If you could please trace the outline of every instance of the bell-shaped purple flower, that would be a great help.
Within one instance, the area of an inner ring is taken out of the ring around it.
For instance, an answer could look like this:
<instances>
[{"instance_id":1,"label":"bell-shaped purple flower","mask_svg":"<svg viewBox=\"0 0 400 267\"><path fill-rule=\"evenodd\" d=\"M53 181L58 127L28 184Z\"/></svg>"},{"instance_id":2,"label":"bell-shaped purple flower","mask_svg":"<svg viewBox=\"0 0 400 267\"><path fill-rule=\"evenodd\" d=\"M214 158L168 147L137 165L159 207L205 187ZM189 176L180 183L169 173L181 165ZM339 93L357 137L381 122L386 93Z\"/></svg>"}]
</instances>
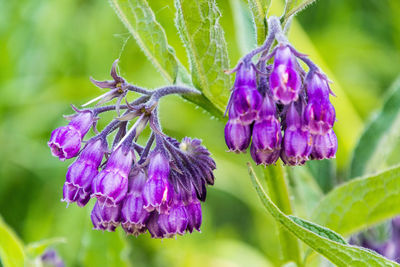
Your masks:
<instances>
[{"instance_id":1,"label":"bell-shaped purple flower","mask_svg":"<svg viewBox=\"0 0 400 267\"><path fill-rule=\"evenodd\" d=\"M146 181L146 176L143 170L137 169L131 173L129 184L129 190L127 195L123 203L121 213L121 224L123 228L128 234L132 234L136 236L146 231L146 223L150 215L150 213L143 208L144 202L142 192L144 185Z\"/></svg>"},{"instance_id":2,"label":"bell-shaped purple flower","mask_svg":"<svg viewBox=\"0 0 400 267\"><path fill-rule=\"evenodd\" d=\"M67 203L76 202L81 207L85 206L90 199L92 183L93 178L98 174L98 170L107 147L106 141L103 139L93 139L95 140L90 140L81 153L78 158L68 169L63 190L63 197L62 201L66 201Z\"/></svg>"},{"instance_id":3,"label":"bell-shaped purple flower","mask_svg":"<svg viewBox=\"0 0 400 267\"><path fill-rule=\"evenodd\" d=\"M322 100L318 101L310 101L306 107L304 113L304 122L308 129L312 134L320 135L324 135L333 127L336 117L335 110L332 104L327 100Z\"/></svg>"},{"instance_id":4,"label":"bell-shaped purple flower","mask_svg":"<svg viewBox=\"0 0 400 267\"><path fill-rule=\"evenodd\" d=\"M321 160L324 159L333 158L335 155L338 147L337 138L333 130L334 129L330 129L325 135L314 135L313 138L313 147L312 154L311 154L313 159Z\"/></svg>"},{"instance_id":5,"label":"bell-shaped purple flower","mask_svg":"<svg viewBox=\"0 0 400 267\"><path fill-rule=\"evenodd\" d=\"M114 151L111 154L104 169L94 178L92 185L92 190L93 192L92 197L96 197L101 205L112 206L117 206L125 197L127 193L128 187L128 176L134 160L134 155L131 149L124 145L122 145Z\"/></svg>"},{"instance_id":6,"label":"bell-shaped purple flower","mask_svg":"<svg viewBox=\"0 0 400 267\"><path fill-rule=\"evenodd\" d=\"M116 227L118 227L118 226L120 222L120 207L119 205L115 206L107 206L103 205L97 201L96 202L93 209L91 213L91 219L95 230L100 230L115 231Z\"/></svg>"},{"instance_id":7,"label":"bell-shaped purple flower","mask_svg":"<svg viewBox=\"0 0 400 267\"><path fill-rule=\"evenodd\" d=\"M230 118L237 118L241 121L246 124L250 124L257 118L259 110L261 106L262 102L262 98L261 94L257 91L256 76L255 71L251 65L247 65L242 63L237 70L235 82L230 102L229 115Z\"/></svg>"},{"instance_id":8,"label":"bell-shaped purple flower","mask_svg":"<svg viewBox=\"0 0 400 267\"><path fill-rule=\"evenodd\" d=\"M156 209L158 212L163 213L167 212L172 199L173 193L173 188L168 178L170 170L169 161L166 155L159 151L153 151L150 157L150 161L148 169L148 174L149 178L146 182L143 189L144 208L150 212Z\"/></svg>"},{"instance_id":9,"label":"bell-shaped purple flower","mask_svg":"<svg viewBox=\"0 0 400 267\"><path fill-rule=\"evenodd\" d=\"M164 233L164 237L170 238L178 234L183 235L185 232L189 221L187 212L185 207L179 195L176 195L172 205L169 210L168 214L160 214L158 219L158 223L160 227Z\"/></svg>"},{"instance_id":10,"label":"bell-shaped purple flower","mask_svg":"<svg viewBox=\"0 0 400 267\"><path fill-rule=\"evenodd\" d=\"M225 137L226 145L228 146L229 150L237 153L244 152L245 152L249 145L251 140L251 126L247 124L243 124L239 119L235 118L231 119L229 119L225 127L224 134L225 132Z\"/></svg>"},{"instance_id":11,"label":"bell-shaped purple flower","mask_svg":"<svg viewBox=\"0 0 400 267\"><path fill-rule=\"evenodd\" d=\"M161 228L158 222L159 216L160 216L158 212L154 211L150 214L150 216L147 223L147 228L152 238L163 238L165 234L164 230L162 229Z\"/></svg>"},{"instance_id":12,"label":"bell-shaped purple flower","mask_svg":"<svg viewBox=\"0 0 400 267\"><path fill-rule=\"evenodd\" d=\"M51 153L58 158L63 161L70 158L75 157L78 153L81 147L81 143L82 139L86 134L92 125L94 120L94 114L90 111L78 111L77 115L72 116L70 123L66 126L60 127L52 131L48 145L51 149Z\"/></svg>"},{"instance_id":13,"label":"bell-shaped purple flower","mask_svg":"<svg viewBox=\"0 0 400 267\"><path fill-rule=\"evenodd\" d=\"M275 52L275 56L274 60L273 69L269 78L269 83L272 95L274 100L281 103L285 105L289 104L295 101L297 101L301 87L301 80L300 76L296 70L297 64L295 56L288 45L280 45Z\"/></svg>"},{"instance_id":14,"label":"bell-shaped purple flower","mask_svg":"<svg viewBox=\"0 0 400 267\"><path fill-rule=\"evenodd\" d=\"M253 159L257 164L262 164L267 165L275 163L279 157L282 137L281 131L281 127L280 123L276 117L276 108L269 96L266 96L264 100L262 108L260 114L260 119L256 121L253 128L252 137L252 142L250 151Z\"/></svg>"},{"instance_id":15,"label":"bell-shaped purple flower","mask_svg":"<svg viewBox=\"0 0 400 267\"><path fill-rule=\"evenodd\" d=\"M312 149L312 135L308 131L304 129L301 118L294 104L291 104L287 112L286 117L286 128L284 133L283 142L283 147L281 151L281 157L285 164L290 165L301 165L305 163L308 159L311 153Z\"/></svg>"}]
</instances>

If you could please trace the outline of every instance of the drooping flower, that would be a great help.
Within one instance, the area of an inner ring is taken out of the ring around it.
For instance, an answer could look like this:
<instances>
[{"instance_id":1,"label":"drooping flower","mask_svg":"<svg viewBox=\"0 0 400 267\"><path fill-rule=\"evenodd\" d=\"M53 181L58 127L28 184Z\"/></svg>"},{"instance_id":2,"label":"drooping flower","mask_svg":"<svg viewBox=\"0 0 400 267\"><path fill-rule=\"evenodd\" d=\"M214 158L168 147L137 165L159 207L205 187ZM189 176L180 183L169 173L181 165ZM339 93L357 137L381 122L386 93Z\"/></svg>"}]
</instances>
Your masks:
<instances>
[{"instance_id":1,"label":"drooping flower","mask_svg":"<svg viewBox=\"0 0 400 267\"><path fill-rule=\"evenodd\" d=\"M108 231L113 232L118 226L120 222L120 211L121 207L119 205L113 206L107 206L103 204L105 203L99 203L101 202L97 201L96 202L93 209L91 213L91 218L93 225L93 229L100 230L104 230Z\"/></svg>"},{"instance_id":2,"label":"drooping flower","mask_svg":"<svg viewBox=\"0 0 400 267\"><path fill-rule=\"evenodd\" d=\"M281 153L281 157L285 164L290 165L303 165L308 159L311 153L312 149L312 135L304 128L301 117L294 104L291 104L287 112L285 121L286 127L284 134Z\"/></svg>"},{"instance_id":3,"label":"drooping flower","mask_svg":"<svg viewBox=\"0 0 400 267\"><path fill-rule=\"evenodd\" d=\"M89 200L92 192L92 182L94 177L98 174L98 170L107 147L106 140L99 138L97 139L90 140L82 151L78 158L68 169L66 176L66 181L63 190L63 200L68 203L77 202L78 206L85 206Z\"/></svg>"},{"instance_id":4,"label":"drooping flower","mask_svg":"<svg viewBox=\"0 0 400 267\"><path fill-rule=\"evenodd\" d=\"M131 173L130 177L129 186L129 190L127 195L123 203L121 213L121 224L124 230L128 233L136 236L146 231L146 224L149 217L150 213L144 209L143 188L146 181L146 175L143 170L139 169L134 169Z\"/></svg>"},{"instance_id":5,"label":"drooping flower","mask_svg":"<svg viewBox=\"0 0 400 267\"><path fill-rule=\"evenodd\" d=\"M58 157L62 162L63 160L75 157L78 153L81 147L81 143L83 138L93 124L94 118L93 112L89 111L78 111L76 115L72 116L70 123L66 126L59 127L52 132L48 144L54 157Z\"/></svg>"},{"instance_id":6,"label":"drooping flower","mask_svg":"<svg viewBox=\"0 0 400 267\"><path fill-rule=\"evenodd\" d=\"M313 138L313 148L312 153L311 155L313 159L319 160L333 158L335 155L338 147L337 138L333 130L331 129L324 135L314 135Z\"/></svg>"},{"instance_id":7,"label":"drooping flower","mask_svg":"<svg viewBox=\"0 0 400 267\"><path fill-rule=\"evenodd\" d=\"M131 149L126 146L122 145L115 149L111 154L104 169L94 178L92 186L92 197L96 197L100 205L113 206L117 206L125 197L127 193L128 189L128 176L130 172L134 159L134 155Z\"/></svg>"},{"instance_id":8,"label":"drooping flower","mask_svg":"<svg viewBox=\"0 0 400 267\"><path fill-rule=\"evenodd\" d=\"M261 94L257 91L256 76L255 71L252 66L243 63L239 67L237 71L236 76L234 87L231 97L231 104L229 108L229 118L236 118L244 124L250 124L258 117L258 113L260 109L262 102L262 98Z\"/></svg>"},{"instance_id":9,"label":"drooping flower","mask_svg":"<svg viewBox=\"0 0 400 267\"><path fill-rule=\"evenodd\" d=\"M295 101L299 98L299 94L301 87L301 79L296 69L297 68L297 64L295 56L288 45L281 45L276 48L273 66L273 69L269 78L269 84L274 101L287 105Z\"/></svg>"},{"instance_id":10,"label":"drooping flower","mask_svg":"<svg viewBox=\"0 0 400 267\"><path fill-rule=\"evenodd\" d=\"M252 142L250 151L253 159L257 164L262 164L267 165L275 163L278 158L279 158L281 145L282 136L281 131L281 126L279 121L276 116L276 109L275 105L270 97L267 94L264 99L260 114L260 118L255 123L253 128L252 137Z\"/></svg>"},{"instance_id":11,"label":"drooping flower","mask_svg":"<svg viewBox=\"0 0 400 267\"><path fill-rule=\"evenodd\" d=\"M161 213L167 213L170 206L173 194L173 189L171 184L168 179L170 170L168 158L162 153L158 151L154 151L150 157L150 161L148 169L148 174L149 178L146 182L143 189L144 204L144 208L149 212L155 209Z\"/></svg>"}]
</instances>

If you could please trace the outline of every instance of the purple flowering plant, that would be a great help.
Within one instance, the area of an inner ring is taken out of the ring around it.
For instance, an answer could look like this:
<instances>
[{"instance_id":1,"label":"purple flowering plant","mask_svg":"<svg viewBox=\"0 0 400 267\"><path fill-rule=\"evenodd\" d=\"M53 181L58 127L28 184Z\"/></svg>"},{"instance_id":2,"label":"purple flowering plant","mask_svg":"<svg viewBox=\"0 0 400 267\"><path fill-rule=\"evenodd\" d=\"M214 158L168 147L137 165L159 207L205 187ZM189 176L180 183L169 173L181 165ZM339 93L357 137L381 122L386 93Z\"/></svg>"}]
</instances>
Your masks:
<instances>
[{"instance_id":1,"label":"purple flowering plant","mask_svg":"<svg viewBox=\"0 0 400 267\"><path fill-rule=\"evenodd\" d=\"M391 199L392 189L398 186L399 166L377 174L366 171L369 158L360 167L357 155L364 156L365 141L362 137L354 152L350 177L366 176L353 181L346 181L338 187L324 184L324 177L319 178L318 168L327 170L333 167L340 142L340 132L336 135L336 109L331 101L335 95L331 88L332 82L322 68L308 56L296 48L296 40L290 40L287 35L294 15L314 1L310 0L296 1L287 0L282 17L266 16L270 1L248 1L259 46L248 50L231 70L223 31L219 21L221 15L215 0L202 0L198 3L182 0L174 1L176 9L176 26L186 50L191 69L186 69L168 43L164 29L155 19L154 13L147 1L127 1L136 8L131 9L118 0L110 3L144 52L166 81L167 85L152 90L132 84L118 73L118 59L111 66L111 80L101 81L90 78L93 84L106 92L79 107L72 106L74 114L66 116L70 123L52 130L48 144L52 155L62 161L74 159L67 169L61 201L85 208L92 199L90 216L94 230L114 232L120 229L128 235L138 236L147 233L153 238L170 238L201 230L203 219L202 202L206 201L207 189L214 184L214 171L218 165L200 139L185 137L179 141L164 131L159 118L161 100L170 95L178 95L204 109L212 116L224 123L224 139L229 152L248 154L248 159L260 167L255 168L249 161L247 166L255 193L278 226L272 230L278 237L278 254L273 260L275 266L307 266L315 251L338 266L394 266L399 256L397 245L399 227L397 218L392 221L391 236L384 242L379 244L359 231L400 213L399 203ZM328 193L312 203L303 201L302 194L316 195L314 188L315 183ZM390 200L390 208L379 202L377 198ZM57 258L51 250L42 259ZM113 118L105 123L105 113L112 114ZM373 186L377 188L376 192L365 189ZM365 136L377 129L365 130ZM307 248L299 246L299 240L306 244ZM125 16L130 12L136 13L134 17ZM307 211L296 212L298 207ZM260 174L265 181L259 182ZM319 258L317 265L324 261Z\"/></svg>"}]
</instances>

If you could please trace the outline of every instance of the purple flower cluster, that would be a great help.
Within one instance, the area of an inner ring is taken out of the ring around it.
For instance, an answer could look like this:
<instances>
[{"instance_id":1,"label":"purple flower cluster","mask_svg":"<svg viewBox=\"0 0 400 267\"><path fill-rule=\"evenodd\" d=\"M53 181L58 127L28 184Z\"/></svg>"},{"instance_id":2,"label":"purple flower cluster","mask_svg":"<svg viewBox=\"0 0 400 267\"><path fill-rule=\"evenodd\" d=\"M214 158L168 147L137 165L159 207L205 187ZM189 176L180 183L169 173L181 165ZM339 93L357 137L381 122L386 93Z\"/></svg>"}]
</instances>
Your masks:
<instances>
[{"instance_id":1,"label":"purple flower cluster","mask_svg":"<svg viewBox=\"0 0 400 267\"><path fill-rule=\"evenodd\" d=\"M186 137L180 142L164 134L159 125L157 111L158 100L165 95L176 93L196 93L191 89L171 86L150 91L130 85L117 75L114 64L111 73L114 81L93 82L102 88L109 86L113 96L119 92L124 97L129 90L144 94L140 98L126 105L120 105L120 101L115 105L82 110L75 109L76 114L72 116L69 124L54 130L48 143L53 155L62 160L78 157L68 168L63 191L63 201L70 203L76 202L79 207L85 206L92 197L96 199L91 215L94 229L114 231L120 224L126 233L137 236L148 231L153 238L169 238L177 234L182 235L186 232L200 231L202 220L201 202L206 200L206 186L214 183L213 171L216 166L207 149L202 145L200 140ZM99 133L85 142L85 146L81 150L81 144L90 127L95 126L99 113L120 109L126 110L122 116L113 120ZM152 132L144 148L135 142L148 123ZM110 148L106 137L117 130ZM110 100L110 95L105 94L103 98L98 98L101 104ZM128 121L137 120L127 132Z\"/></svg>"},{"instance_id":2,"label":"purple flower cluster","mask_svg":"<svg viewBox=\"0 0 400 267\"><path fill-rule=\"evenodd\" d=\"M275 163L280 157L286 165L301 165L311 158L319 160L334 157L337 149L337 138L332 128L335 121L335 110L329 99L331 92L327 77L307 58L296 51L288 43L279 43L275 49L269 55L261 58L257 66L253 64L248 60L242 60L236 69L236 77L230 100L227 107L229 119L225 127L225 139L229 150L238 153L246 151L249 146L251 155L256 164L270 165ZM299 63L298 58L309 64L309 72L305 72ZM273 59L272 65L266 65L265 58Z\"/></svg>"}]
</instances>

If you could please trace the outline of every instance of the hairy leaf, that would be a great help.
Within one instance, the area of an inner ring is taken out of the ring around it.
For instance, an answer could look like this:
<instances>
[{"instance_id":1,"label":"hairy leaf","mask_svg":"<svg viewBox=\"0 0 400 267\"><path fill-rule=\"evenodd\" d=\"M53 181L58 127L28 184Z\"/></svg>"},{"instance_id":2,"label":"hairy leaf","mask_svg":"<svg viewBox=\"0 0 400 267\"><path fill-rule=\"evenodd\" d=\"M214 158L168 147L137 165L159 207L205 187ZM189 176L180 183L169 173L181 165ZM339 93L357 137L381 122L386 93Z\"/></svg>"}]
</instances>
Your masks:
<instances>
[{"instance_id":1,"label":"hairy leaf","mask_svg":"<svg viewBox=\"0 0 400 267\"><path fill-rule=\"evenodd\" d=\"M42 255L49 246L53 246L60 243L65 243L67 242L65 238L64 238L58 237L60 238L52 238L30 243L26 245L25 249L27 256L31 259L33 259Z\"/></svg>"},{"instance_id":2,"label":"hairy leaf","mask_svg":"<svg viewBox=\"0 0 400 267\"><path fill-rule=\"evenodd\" d=\"M309 5L316 1L317 0L286 0L286 8L284 16L284 20L285 22L293 15L301 11L307 7Z\"/></svg>"},{"instance_id":3,"label":"hairy leaf","mask_svg":"<svg viewBox=\"0 0 400 267\"><path fill-rule=\"evenodd\" d=\"M1 262L4 267L17 267L24 266L25 256L22 242L19 239L14 232L10 227L6 225L2 218L0 216L0 256Z\"/></svg>"},{"instance_id":4,"label":"hairy leaf","mask_svg":"<svg viewBox=\"0 0 400 267\"><path fill-rule=\"evenodd\" d=\"M264 206L273 217L278 222L284 227L317 252L329 259L333 263L339 266L400 266L394 262L386 259L376 253L363 248L349 245L338 241L338 235L331 232L330 230L326 229L322 232L323 227L308 223L303 220L294 219L287 216L275 205L264 191L250 164L248 164L250 176L258 195ZM310 230L311 224L313 227L314 232ZM329 237L334 237L334 240L329 239ZM327 233L329 231L329 236Z\"/></svg>"},{"instance_id":5,"label":"hairy leaf","mask_svg":"<svg viewBox=\"0 0 400 267\"><path fill-rule=\"evenodd\" d=\"M261 45L264 41L266 37L268 31L268 27L266 17L269 8L271 4L271 0L248 0L249 6L252 13L254 22L256 27L257 43L259 45Z\"/></svg>"},{"instance_id":6,"label":"hairy leaf","mask_svg":"<svg viewBox=\"0 0 400 267\"><path fill-rule=\"evenodd\" d=\"M372 176L355 179L332 190L319 204L315 210L312 217L314 221L346 236L368 227L379 222L392 217L400 213L400 166L394 168Z\"/></svg>"},{"instance_id":7,"label":"hairy leaf","mask_svg":"<svg viewBox=\"0 0 400 267\"><path fill-rule=\"evenodd\" d=\"M176 24L181 37L189 55L191 70L192 80L195 87L202 91L207 98L221 110L225 109L230 87L230 77L223 72L225 70L229 68L229 62L224 34L219 21L221 14L216 4L215 0L175 0L176 10L177 8Z\"/></svg>"},{"instance_id":8,"label":"hairy leaf","mask_svg":"<svg viewBox=\"0 0 400 267\"><path fill-rule=\"evenodd\" d=\"M386 162L387 164L389 160L398 163L400 159L391 153L399 143L400 131L400 78L398 78L392 86L387 96L381 109L370 121L366 127L354 151L351 165L350 178L355 177L381 169Z\"/></svg>"},{"instance_id":9,"label":"hairy leaf","mask_svg":"<svg viewBox=\"0 0 400 267\"><path fill-rule=\"evenodd\" d=\"M146 0L109 0L112 6L120 19L129 31L145 54L157 69L169 83L173 83L177 77L178 69L178 64L175 53L171 47L169 47L164 29L161 26L156 20L153 12Z\"/></svg>"},{"instance_id":10,"label":"hairy leaf","mask_svg":"<svg viewBox=\"0 0 400 267\"><path fill-rule=\"evenodd\" d=\"M165 32L156 19L154 13L148 4L146 0L109 0L117 15L132 35L144 53L166 80L168 83L182 83L191 86L191 79L185 67L178 60L172 47L169 46ZM203 95L185 95L184 98L200 106L218 118L222 115L222 111L218 109Z\"/></svg>"}]
</instances>

